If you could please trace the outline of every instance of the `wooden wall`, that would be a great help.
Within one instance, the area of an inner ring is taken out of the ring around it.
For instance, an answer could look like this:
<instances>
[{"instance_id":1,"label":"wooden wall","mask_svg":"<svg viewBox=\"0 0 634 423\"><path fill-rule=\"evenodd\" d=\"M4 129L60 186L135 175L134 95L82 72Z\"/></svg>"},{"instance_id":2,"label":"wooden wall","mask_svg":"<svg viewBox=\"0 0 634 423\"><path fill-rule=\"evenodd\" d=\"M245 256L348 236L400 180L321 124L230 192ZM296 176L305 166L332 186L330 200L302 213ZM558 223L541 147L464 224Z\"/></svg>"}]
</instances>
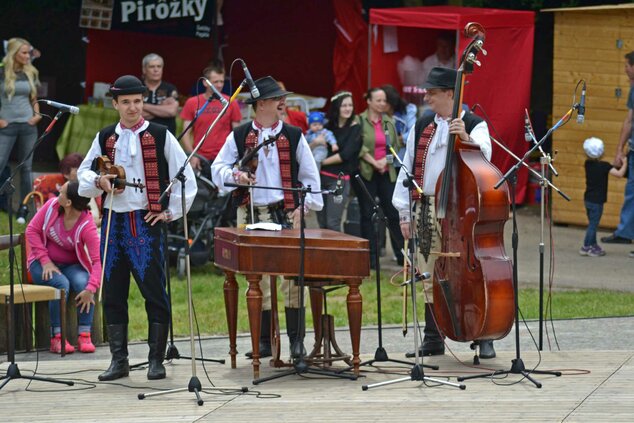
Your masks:
<instances>
[{"instance_id":1,"label":"wooden wall","mask_svg":"<svg viewBox=\"0 0 634 423\"><path fill-rule=\"evenodd\" d=\"M634 7L628 8L555 12L553 72L553 124L571 108L575 84L581 79L587 80L587 92L585 124L576 124L576 112L570 122L555 132L553 136L553 151L557 151L554 164L561 175L553 179L553 183L573 199L569 203L554 192L553 197L553 218L555 222L583 225L587 224L583 199L585 185L584 162L586 158L583 148L583 140L594 135L605 142L604 161L613 162L622 124L627 114L627 97L629 89L629 81L624 70L624 55L634 49ZM623 199L625 180L610 177L608 201L605 205L601 225L605 228L615 228L619 221L619 215Z\"/></svg>"}]
</instances>

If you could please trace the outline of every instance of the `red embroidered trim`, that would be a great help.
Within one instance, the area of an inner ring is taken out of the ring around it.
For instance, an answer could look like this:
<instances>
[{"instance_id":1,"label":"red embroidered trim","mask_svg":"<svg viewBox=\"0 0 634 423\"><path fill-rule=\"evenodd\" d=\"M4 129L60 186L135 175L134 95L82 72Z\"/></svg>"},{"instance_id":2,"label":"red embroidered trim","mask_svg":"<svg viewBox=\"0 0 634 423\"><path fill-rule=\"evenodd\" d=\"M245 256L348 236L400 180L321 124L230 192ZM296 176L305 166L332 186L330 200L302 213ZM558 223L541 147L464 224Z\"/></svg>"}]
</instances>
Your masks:
<instances>
[{"instance_id":1,"label":"red embroidered trim","mask_svg":"<svg viewBox=\"0 0 634 423\"><path fill-rule=\"evenodd\" d=\"M436 129L436 125L433 121L424 129L419 139L416 151L414 170L414 179L419 185L422 188L428 149ZM422 199L418 191L414 190L412 193L412 199L415 201Z\"/></svg>"},{"instance_id":2,"label":"red embroidered trim","mask_svg":"<svg viewBox=\"0 0 634 423\"><path fill-rule=\"evenodd\" d=\"M258 134L256 130L250 129L246 137L244 146L245 150L254 148L257 146L258 138ZM240 206L245 206L249 204L250 200L250 192L246 191L240 204Z\"/></svg>"},{"instance_id":3,"label":"red embroidered trim","mask_svg":"<svg viewBox=\"0 0 634 423\"><path fill-rule=\"evenodd\" d=\"M121 122L120 121L120 126L124 129L128 129L134 132L140 128L142 127L145 122L145 119L142 117L140 121L136 124L129 128L128 128Z\"/></svg>"},{"instance_id":4,"label":"red embroidered trim","mask_svg":"<svg viewBox=\"0 0 634 423\"><path fill-rule=\"evenodd\" d=\"M137 230L135 217L135 213L132 211L133 212L128 212L129 222L131 233L132 237L136 238L137 236Z\"/></svg>"},{"instance_id":5,"label":"red embroidered trim","mask_svg":"<svg viewBox=\"0 0 634 423\"><path fill-rule=\"evenodd\" d=\"M159 201L161 192L160 187L160 182L158 168L158 164L155 139L149 131L145 130L141 136L141 149L143 158L146 190L149 211L158 213L162 211L162 207Z\"/></svg>"},{"instance_id":6,"label":"red embroidered trim","mask_svg":"<svg viewBox=\"0 0 634 423\"><path fill-rule=\"evenodd\" d=\"M280 134L279 138L277 139L276 143L280 165L280 171L282 182L282 186L285 188L292 188L291 157L290 141L286 138L284 134ZM292 191L284 191L284 206L285 210L295 210L295 203L294 196Z\"/></svg>"},{"instance_id":7,"label":"red embroidered trim","mask_svg":"<svg viewBox=\"0 0 634 423\"><path fill-rule=\"evenodd\" d=\"M106 152L106 154L111 161L113 164L114 162L114 146L118 138L115 132L106 140L105 146Z\"/></svg>"},{"instance_id":8,"label":"red embroidered trim","mask_svg":"<svg viewBox=\"0 0 634 423\"><path fill-rule=\"evenodd\" d=\"M265 127L258 122L254 120L253 123L255 127L259 130L261 130L266 128L268 127ZM279 121L278 121L269 127L267 128L272 128L270 129L277 127L277 126L279 123Z\"/></svg>"}]
</instances>

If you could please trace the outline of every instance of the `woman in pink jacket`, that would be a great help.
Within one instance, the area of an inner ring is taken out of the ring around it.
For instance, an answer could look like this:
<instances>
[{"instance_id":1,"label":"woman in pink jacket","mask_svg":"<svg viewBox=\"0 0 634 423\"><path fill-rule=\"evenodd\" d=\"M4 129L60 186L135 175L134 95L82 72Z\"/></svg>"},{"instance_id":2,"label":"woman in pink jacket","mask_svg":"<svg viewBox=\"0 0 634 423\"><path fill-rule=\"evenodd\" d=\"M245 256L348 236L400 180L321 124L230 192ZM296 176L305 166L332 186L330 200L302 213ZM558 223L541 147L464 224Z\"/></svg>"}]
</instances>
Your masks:
<instances>
[{"instance_id":1,"label":"woman in pink jacket","mask_svg":"<svg viewBox=\"0 0 634 423\"><path fill-rule=\"evenodd\" d=\"M78 351L89 353L95 351L95 347L92 343L90 333L92 324L94 307L94 295L99 287L101 271L99 237L88 206L90 199L78 195L78 182L67 182L62 186L59 197L49 200L36 214L26 229L26 237L31 249L27 264L33 280L37 284L47 285L66 290L66 299L70 290L77 293L75 299L77 304L78 322ZM50 352L61 353L61 344L60 301L50 301L49 306L51 325L51 341ZM65 353L73 353L75 348L66 341Z\"/></svg>"}]
</instances>

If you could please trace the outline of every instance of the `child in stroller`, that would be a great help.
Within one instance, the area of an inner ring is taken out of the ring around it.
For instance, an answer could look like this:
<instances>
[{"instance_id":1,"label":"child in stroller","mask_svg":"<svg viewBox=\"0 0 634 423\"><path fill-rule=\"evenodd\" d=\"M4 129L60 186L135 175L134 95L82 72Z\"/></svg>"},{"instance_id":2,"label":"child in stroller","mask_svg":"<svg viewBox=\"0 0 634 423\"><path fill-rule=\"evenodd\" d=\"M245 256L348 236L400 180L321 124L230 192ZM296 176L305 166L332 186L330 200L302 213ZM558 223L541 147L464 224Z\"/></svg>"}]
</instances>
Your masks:
<instances>
[{"instance_id":1,"label":"child in stroller","mask_svg":"<svg viewBox=\"0 0 634 423\"><path fill-rule=\"evenodd\" d=\"M213 260L213 248L214 228L218 226L235 226L235 216L231 217L231 195L219 195L218 190L211 180L210 175L210 162L196 153L195 156L201 161L201 170L195 171L198 191L193 203L187 215L188 225L188 233L190 241L190 266L201 266ZM183 280L185 273L185 257L183 219L168 224L168 248L170 260L170 265L175 265L178 277Z\"/></svg>"}]
</instances>

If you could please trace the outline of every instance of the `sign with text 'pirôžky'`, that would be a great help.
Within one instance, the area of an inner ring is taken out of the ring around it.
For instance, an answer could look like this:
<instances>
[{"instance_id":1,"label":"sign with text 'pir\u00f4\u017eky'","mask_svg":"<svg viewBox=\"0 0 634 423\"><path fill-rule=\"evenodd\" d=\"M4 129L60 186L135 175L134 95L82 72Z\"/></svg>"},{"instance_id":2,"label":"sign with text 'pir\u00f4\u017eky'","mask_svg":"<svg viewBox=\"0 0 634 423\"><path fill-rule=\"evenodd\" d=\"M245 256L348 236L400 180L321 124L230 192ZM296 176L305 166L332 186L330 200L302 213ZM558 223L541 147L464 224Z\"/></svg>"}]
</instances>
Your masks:
<instances>
[{"instance_id":1,"label":"sign with text 'pir\u00f4\u017eky'","mask_svg":"<svg viewBox=\"0 0 634 423\"><path fill-rule=\"evenodd\" d=\"M96 29L117 30L152 33L167 35L210 39L215 15L216 1L210 0L82 0L82 9L80 15L80 27Z\"/></svg>"}]
</instances>

